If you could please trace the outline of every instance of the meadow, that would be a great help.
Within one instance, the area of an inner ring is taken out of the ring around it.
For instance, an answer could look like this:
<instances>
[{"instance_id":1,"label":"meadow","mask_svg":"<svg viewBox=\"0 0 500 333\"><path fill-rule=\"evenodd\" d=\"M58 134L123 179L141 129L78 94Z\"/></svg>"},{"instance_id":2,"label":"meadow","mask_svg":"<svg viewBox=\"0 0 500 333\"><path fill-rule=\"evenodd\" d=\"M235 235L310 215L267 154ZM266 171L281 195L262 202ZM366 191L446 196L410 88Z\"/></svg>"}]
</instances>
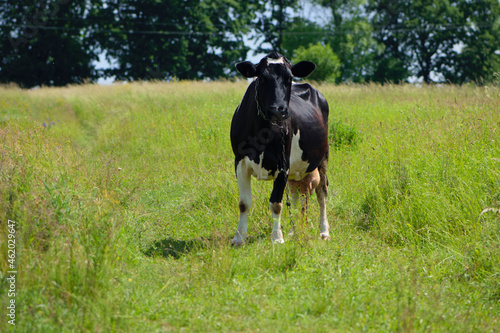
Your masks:
<instances>
[{"instance_id":1,"label":"meadow","mask_svg":"<svg viewBox=\"0 0 500 333\"><path fill-rule=\"evenodd\" d=\"M350 332L498 332L500 325L500 87L384 85L318 85L330 104L330 144L328 217L331 227L331 241L318 240L318 206L314 197L305 216L294 208L291 213L299 232L283 244L271 244L268 202L272 183L252 181L254 203L249 220L249 242L242 248L230 247L239 216L238 193L228 132L232 115L249 83L241 82L210 82L133 83L108 86L89 85L23 90L8 85L0 88L0 332L145 332L192 331ZM16 257L16 296L9 295L8 220L15 221ZM15 327L8 323L8 304L14 298L16 305ZM290 214L285 210L282 218L285 234L290 226Z\"/></svg>"}]
</instances>

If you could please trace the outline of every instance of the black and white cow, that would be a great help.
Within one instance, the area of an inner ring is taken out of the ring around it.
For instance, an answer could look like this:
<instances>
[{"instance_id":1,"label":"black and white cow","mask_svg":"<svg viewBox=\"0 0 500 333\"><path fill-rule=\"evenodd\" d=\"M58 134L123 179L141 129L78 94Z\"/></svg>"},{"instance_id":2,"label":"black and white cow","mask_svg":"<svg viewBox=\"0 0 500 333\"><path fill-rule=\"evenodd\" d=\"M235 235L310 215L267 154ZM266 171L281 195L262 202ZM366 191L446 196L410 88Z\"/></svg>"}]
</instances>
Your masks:
<instances>
[{"instance_id":1,"label":"black and white cow","mask_svg":"<svg viewBox=\"0 0 500 333\"><path fill-rule=\"evenodd\" d=\"M320 208L320 235L322 239L329 239L329 226L326 214L327 188L328 183L326 174L328 158L328 104L323 95L309 84L298 84L293 82L294 77L302 78L312 73L316 66L312 62L302 61L293 65L279 53L271 53L265 57L256 65L247 61L236 64L238 71L247 78L255 78L248 88L232 119L230 136L235 159L235 165L240 197L239 205L240 215L237 231L231 243L236 246L244 244L247 233L247 221L252 202L251 187L251 175L260 180L274 180L273 188L270 199L270 208L272 215L272 241L278 243L284 242L280 221L283 194L288 181L298 188L303 188L311 192L315 188Z\"/></svg>"}]
</instances>

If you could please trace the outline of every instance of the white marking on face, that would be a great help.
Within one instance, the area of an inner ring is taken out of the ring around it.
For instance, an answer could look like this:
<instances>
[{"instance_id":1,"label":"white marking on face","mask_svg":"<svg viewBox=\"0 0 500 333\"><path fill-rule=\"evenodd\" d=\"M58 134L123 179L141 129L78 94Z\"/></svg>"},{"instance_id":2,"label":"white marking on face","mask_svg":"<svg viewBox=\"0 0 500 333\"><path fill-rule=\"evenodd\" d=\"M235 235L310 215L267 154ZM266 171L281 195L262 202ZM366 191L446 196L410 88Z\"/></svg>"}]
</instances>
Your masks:
<instances>
[{"instance_id":1,"label":"white marking on face","mask_svg":"<svg viewBox=\"0 0 500 333\"><path fill-rule=\"evenodd\" d=\"M282 57L278 58L280 59L275 59L267 58L267 63L270 64L285 64L284 58Z\"/></svg>"},{"instance_id":2,"label":"white marking on face","mask_svg":"<svg viewBox=\"0 0 500 333\"><path fill-rule=\"evenodd\" d=\"M309 166L309 162L302 160L302 156L303 152L299 145L300 135L300 131L296 131L298 133L293 135L292 140L290 158L290 169L288 178L292 180L300 180L304 178L307 174L306 170Z\"/></svg>"}]
</instances>

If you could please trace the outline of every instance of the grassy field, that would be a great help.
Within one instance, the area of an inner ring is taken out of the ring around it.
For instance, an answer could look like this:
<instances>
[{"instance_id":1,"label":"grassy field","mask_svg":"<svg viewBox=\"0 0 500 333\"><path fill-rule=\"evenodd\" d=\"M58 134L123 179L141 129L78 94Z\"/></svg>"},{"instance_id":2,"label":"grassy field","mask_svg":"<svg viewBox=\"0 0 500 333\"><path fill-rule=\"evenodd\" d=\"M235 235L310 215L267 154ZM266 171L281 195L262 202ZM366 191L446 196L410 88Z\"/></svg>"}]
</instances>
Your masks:
<instances>
[{"instance_id":1,"label":"grassy field","mask_svg":"<svg viewBox=\"0 0 500 333\"><path fill-rule=\"evenodd\" d=\"M313 199L306 217L301 217L297 208L291 212L300 229L294 238L285 237L285 245L273 245L270 240L270 217L268 202L272 183L252 181L254 202L249 220L249 244L235 250L229 245L238 224L238 194L229 135L230 119L246 88L247 82L177 82L173 83L140 83L108 86L89 85L24 91L11 87L0 88L0 332L165 332L170 331L367 332L498 332L500 325L500 190L500 89L496 87L333 86L328 84L320 87L330 104L331 141L328 212L332 236L329 242L318 240L318 204ZM8 261L8 220L15 221L16 258ZM9 296L8 270L16 269L15 296ZM15 326L10 326L7 307L14 298L16 306ZM290 215L285 211L283 218L285 232L289 227Z\"/></svg>"}]
</instances>

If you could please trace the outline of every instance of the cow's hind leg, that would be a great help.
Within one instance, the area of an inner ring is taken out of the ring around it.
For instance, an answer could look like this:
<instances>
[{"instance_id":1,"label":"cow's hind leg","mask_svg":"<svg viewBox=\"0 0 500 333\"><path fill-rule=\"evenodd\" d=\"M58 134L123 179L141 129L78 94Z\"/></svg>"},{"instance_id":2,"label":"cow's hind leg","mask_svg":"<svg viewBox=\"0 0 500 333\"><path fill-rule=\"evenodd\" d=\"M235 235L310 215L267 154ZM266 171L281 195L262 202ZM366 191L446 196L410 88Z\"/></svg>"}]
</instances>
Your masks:
<instances>
[{"instance_id":1,"label":"cow's hind leg","mask_svg":"<svg viewBox=\"0 0 500 333\"><path fill-rule=\"evenodd\" d=\"M328 194L328 190L327 168L328 160L325 158L321 163L320 167L319 165L320 182L316 190L317 198L320 208L320 220L319 224L320 232L320 237L325 240L330 239L329 228L326 211L327 198Z\"/></svg>"},{"instance_id":2,"label":"cow's hind leg","mask_svg":"<svg viewBox=\"0 0 500 333\"><path fill-rule=\"evenodd\" d=\"M239 189L239 193L240 199L239 204L240 216L237 230L235 235L232 241L232 245L236 246L240 246L244 244L247 236L247 225L248 217L252 203L251 186L251 176L244 159L238 162L236 169L236 175Z\"/></svg>"},{"instance_id":3,"label":"cow's hind leg","mask_svg":"<svg viewBox=\"0 0 500 333\"><path fill-rule=\"evenodd\" d=\"M288 182L288 187L291 193L290 192L291 200L291 204L294 209L298 209L298 203L300 200L300 192L289 183ZM290 237L294 236L296 226L292 218L292 224L290 227L288 235ZM288 206L288 201L287 204Z\"/></svg>"}]
</instances>

